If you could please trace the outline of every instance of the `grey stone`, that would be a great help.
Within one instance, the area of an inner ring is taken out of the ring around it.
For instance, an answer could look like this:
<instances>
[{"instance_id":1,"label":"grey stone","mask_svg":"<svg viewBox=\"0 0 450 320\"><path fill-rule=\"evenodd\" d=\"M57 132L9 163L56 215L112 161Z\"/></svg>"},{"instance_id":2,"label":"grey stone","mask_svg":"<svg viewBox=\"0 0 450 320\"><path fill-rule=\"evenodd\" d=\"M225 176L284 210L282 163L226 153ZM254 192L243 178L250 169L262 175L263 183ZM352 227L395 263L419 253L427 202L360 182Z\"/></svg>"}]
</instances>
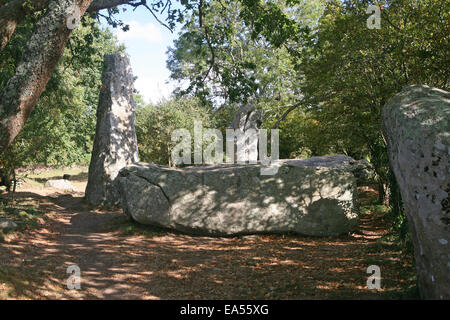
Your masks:
<instances>
[{"instance_id":1,"label":"grey stone","mask_svg":"<svg viewBox=\"0 0 450 320\"><path fill-rule=\"evenodd\" d=\"M4 231L12 230L16 229L18 226L15 222L5 218L0 218L0 230L6 230Z\"/></svg>"},{"instance_id":2,"label":"grey stone","mask_svg":"<svg viewBox=\"0 0 450 320\"><path fill-rule=\"evenodd\" d=\"M118 203L119 196L113 182L121 168L138 161L138 151L135 127L135 108L133 97L134 80L128 57L121 53L105 55L105 69L102 76L102 85L97 112L97 124L96 131L85 196L88 203L95 205L113 205Z\"/></svg>"},{"instance_id":3,"label":"grey stone","mask_svg":"<svg viewBox=\"0 0 450 320\"><path fill-rule=\"evenodd\" d=\"M263 117L262 110L257 110L255 106L251 104L247 104L239 108L235 114L230 128L235 129L239 129L243 131L250 129L255 129L255 130L259 129L262 123Z\"/></svg>"},{"instance_id":4,"label":"grey stone","mask_svg":"<svg viewBox=\"0 0 450 320\"><path fill-rule=\"evenodd\" d=\"M449 166L450 134L450 94L446 91L426 86L415 85L404 88L401 92L388 101L382 112L382 122L383 130L387 143L390 162L400 188L402 197L412 236L420 291L423 298L430 299L450 299L449 249L448 242L449 237L450 187Z\"/></svg>"},{"instance_id":5,"label":"grey stone","mask_svg":"<svg viewBox=\"0 0 450 320\"><path fill-rule=\"evenodd\" d=\"M336 168L305 165L303 160L287 161L280 160L278 173L270 177L261 175L261 164L239 165L228 164L177 169L142 163L131 165L121 170L117 179L123 209L125 213L137 222L169 228L192 233L214 235L226 235L291 232L305 235L320 236L335 236L348 233L357 225L358 219L356 200L356 184L354 176L348 167Z\"/></svg>"},{"instance_id":6,"label":"grey stone","mask_svg":"<svg viewBox=\"0 0 450 320\"><path fill-rule=\"evenodd\" d=\"M49 188L49 187L65 191L76 191L76 188L67 180L63 179L59 179L57 180L48 180L44 185L44 187Z\"/></svg>"},{"instance_id":7,"label":"grey stone","mask_svg":"<svg viewBox=\"0 0 450 320\"><path fill-rule=\"evenodd\" d=\"M332 156L323 156L313 157L306 159L302 159L301 163L306 166L313 166L332 167L336 168L347 169L351 171L354 175L357 181L357 185L363 185L372 182L375 178L375 172L374 168L372 164L366 160L356 160L351 157L344 155L334 155ZM288 163L300 161L297 159L290 160L283 160Z\"/></svg>"},{"instance_id":8,"label":"grey stone","mask_svg":"<svg viewBox=\"0 0 450 320\"><path fill-rule=\"evenodd\" d=\"M242 106L235 112L233 120L229 127L230 129L239 130L242 134L251 129L255 131L251 134L258 134L263 118L263 114L262 110L257 110L253 104L248 104L243 106ZM234 139L232 141L235 143L234 148L234 163L243 162L249 162L243 159L238 159L238 153L237 146L239 143L233 136L229 137L227 135L227 139ZM240 155L247 159L248 159L248 151L245 151L246 152ZM246 138L247 141L241 141L242 145L243 146L251 142Z\"/></svg>"},{"instance_id":9,"label":"grey stone","mask_svg":"<svg viewBox=\"0 0 450 320\"><path fill-rule=\"evenodd\" d=\"M373 165L368 161L364 159L362 159L357 161L348 163L350 164L352 169L351 170L355 176L356 177L358 186L363 185L374 184L376 181L376 173Z\"/></svg>"}]
</instances>

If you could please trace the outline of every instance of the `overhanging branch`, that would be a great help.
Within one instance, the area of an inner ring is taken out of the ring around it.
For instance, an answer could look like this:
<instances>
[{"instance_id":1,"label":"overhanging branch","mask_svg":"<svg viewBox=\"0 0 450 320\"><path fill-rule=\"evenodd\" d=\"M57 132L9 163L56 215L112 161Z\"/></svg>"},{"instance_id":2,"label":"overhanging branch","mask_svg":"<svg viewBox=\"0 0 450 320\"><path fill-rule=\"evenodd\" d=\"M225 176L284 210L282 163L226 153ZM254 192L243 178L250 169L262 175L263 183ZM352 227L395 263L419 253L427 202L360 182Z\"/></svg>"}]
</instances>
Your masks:
<instances>
[{"instance_id":1,"label":"overhanging branch","mask_svg":"<svg viewBox=\"0 0 450 320\"><path fill-rule=\"evenodd\" d=\"M37 0L32 2L32 5L28 4L28 0L13 0L2 5L3 2L0 0L0 52L4 48L11 38L17 26L29 15L43 10L47 8L51 0ZM145 6L157 21L172 31L172 30L157 17L154 11L150 8L145 0L94 0L86 11L89 13L96 12L103 9L110 9L122 5L129 5L135 8L139 6ZM171 4L171 0L167 0L166 5L163 10L165 10Z\"/></svg>"},{"instance_id":2,"label":"overhanging branch","mask_svg":"<svg viewBox=\"0 0 450 320\"><path fill-rule=\"evenodd\" d=\"M295 109L301 105L301 102L299 102L289 107L275 123L272 127L272 129L277 129L279 125L289 114L291 112Z\"/></svg>"}]
</instances>

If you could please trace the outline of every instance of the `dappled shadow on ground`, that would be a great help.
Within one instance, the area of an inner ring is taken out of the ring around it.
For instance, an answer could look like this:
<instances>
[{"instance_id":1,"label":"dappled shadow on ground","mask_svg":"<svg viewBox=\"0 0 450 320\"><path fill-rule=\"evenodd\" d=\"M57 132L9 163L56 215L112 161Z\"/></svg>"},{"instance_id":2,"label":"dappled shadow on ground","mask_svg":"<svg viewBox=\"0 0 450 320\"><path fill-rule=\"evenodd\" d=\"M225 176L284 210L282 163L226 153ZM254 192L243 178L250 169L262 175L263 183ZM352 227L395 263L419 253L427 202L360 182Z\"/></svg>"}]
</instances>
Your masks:
<instances>
[{"instance_id":1,"label":"dappled shadow on ground","mask_svg":"<svg viewBox=\"0 0 450 320\"><path fill-rule=\"evenodd\" d=\"M46 197L31 193L18 193L17 198L31 197L40 200L40 209L48 212L45 224L38 229L27 231L22 236L0 244L0 293L0 297L8 298L128 299L308 299L339 298L343 299L416 297L410 293L405 297L405 289L413 285L407 278L413 268L409 262L404 261L399 250L393 246L379 247L375 241L386 232L379 221L369 214L363 217L356 233L338 238L317 238L288 235L264 235L227 238L199 237L148 228L148 235L126 235L117 230L118 222L129 223L120 210L103 210L90 207L84 204L81 194L59 194L52 197ZM367 267L373 264L380 265L382 274L382 290L367 290ZM70 275L66 273L68 265L77 264L81 270L81 290L67 290L66 282Z\"/></svg>"}]
</instances>

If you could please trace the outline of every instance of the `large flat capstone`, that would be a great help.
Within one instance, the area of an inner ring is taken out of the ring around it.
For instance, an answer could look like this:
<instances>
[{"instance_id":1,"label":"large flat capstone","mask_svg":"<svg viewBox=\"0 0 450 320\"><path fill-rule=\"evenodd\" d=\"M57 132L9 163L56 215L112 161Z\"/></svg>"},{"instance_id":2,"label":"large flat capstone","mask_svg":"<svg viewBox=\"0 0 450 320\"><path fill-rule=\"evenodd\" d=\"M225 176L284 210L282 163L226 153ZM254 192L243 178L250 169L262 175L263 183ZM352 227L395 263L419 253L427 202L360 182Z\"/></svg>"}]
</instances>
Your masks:
<instances>
[{"instance_id":1,"label":"large flat capstone","mask_svg":"<svg viewBox=\"0 0 450 320\"><path fill-rule=\"evenodd\" d=\"M142 163L131 165L121 170L116 180L124 212L139 223L164 227L192 233L215 235L227 235L261 233L279 233L292 232L305 235L318 236L335 236L347 233L353 230L358 221L356 202L356 180L349 165L337 167L315 166L313 162L301 160L279 160L279 171L273 176L261 175L261 165L220 165L177 169Z\"/></svg>"}]
</instances>

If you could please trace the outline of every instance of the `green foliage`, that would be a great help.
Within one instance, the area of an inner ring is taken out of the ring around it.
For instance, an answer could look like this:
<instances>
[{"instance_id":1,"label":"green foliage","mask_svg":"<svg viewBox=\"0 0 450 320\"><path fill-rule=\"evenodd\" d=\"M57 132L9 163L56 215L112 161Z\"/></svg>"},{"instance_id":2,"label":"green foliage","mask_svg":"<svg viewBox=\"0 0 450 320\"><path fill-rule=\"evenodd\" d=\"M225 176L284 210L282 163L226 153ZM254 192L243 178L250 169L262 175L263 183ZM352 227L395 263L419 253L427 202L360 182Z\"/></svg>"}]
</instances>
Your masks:
<instances>
[{"instance_id":1,"label":"green foliage","mask_svg":"<svg viewBox=\"0 0 450 320\"><path fill-rule=\"evenodd\" d=\"M5 218L14 222L19 226L16 229L7 233L23 232L25 230L40 228L40 224L41 224L46 220L45 212L37 208L37 204L33 201L18 200L13 207L4 203L5 202L0 202L0 218Z\"/></svg>"},{"instance_id":2,"label":"green foliage","mask_svg":"<svg viewBox=\"0 0 450 320\"><path fill-rule=\"evenodd\" d=\"M264 5L258 1L224 2L212 1L203 6L202 10L187 17L179 37L174 43L174 47L169 49L169 58L167 63L172 79L180 81L180 85L176 92L182 95L191 94L204 100L214 102L215 106L230 103L245 103L252 97L278 106L298 100L300 93L298 88L299 80L291 62L287 47L279 45L291 35L296 34L298 23L292 22L297 19L308 27L315 24L320 13L319 1L301 1L294 7L288 8L287 1L280 0L273 3L268 2ZM188 87L182 86L188 80ZM275 41L275 34L279 35ZM266 29L268 34L264 37Z\"/></svg>"},{"instance_id":3,"label":"green foliage","mask_svg":"<svg viewBox=\"0 0 450 320\"><path fill-rule=\"evenodd\" d=\"M190 13L171 8L166 0L155 0L149 6L156 13L166 12L168 27L173 28L175 22L185 21L179 37L170 49L167 63L172 79L179 81L176 99L148 106L137 96L137 131L141 160L170 165L171 133L178 128L186 128L192 132L194 119L202 120L204 126L224 129L229 125L237 106L250 101L265 112L263 127L271 128L277 123L280 130L280 156L285 158L344 153L357 159L366 158L374 165L378 178L380 201L391 206L392 224L405 235L407 228L396 180L389 167L385 140L381 131L381 111L387 100L408 84L423 84L448 89L449 12L450 0L394 0L390 1L346 0L276 0L202 1L201 7L197 1L181 0L182 4ZM7 153L0 156L2 163L11 167L37 163L61 165L88 161L95 126L95 115L103 54L120 50L111 34L100 29L92 17L83 17L82 26L74 32L62 59L24 128ZM5 49L0 52L0 89L14 72L25 44L42 12L26 17ZM382 10L381 29L367 29L367 5L376 2ZM111 8L106 17L111 26L128 28L114 17L119 8Z\"/></svg>"},{"instance_id":4,"label":"green foliage","mask_svg":"<svg viewBox=\"0 0 450 320\"><path fill-rule=\"evenodd\" d=\"M310 1L297 1L289 6L290 1L279 0L272 2L264 3L256 1L226 2L212 1L203 7L200 13L195 12L187 18L179 37L174 43L174 47L169 49L169 57L167 63L172 79L179 81L179 86L175 92L178 96L195 96L207 103L212 103L226 117L221 120L221 128L228 126L232 119L232 112L244 103L255 103L258 109L264 110L264 127L270 129L277 120L291 105L301 102L302 96L300 85L303 79L296 69L290 47L298 47L299 33L303 26L308 29L316 25L322 9L320 0ZM311 122L302 115L305 104L300 103L299 108L292 113L300 117L289 116L280 126L280 155L287 158L296 155L306 156L315 152L307 147L313 144L308 142L305 137L309 131L304 128ZM281 29L273 26L285 21Z\"/></svg>"},{"instance_id":5,"label":"green foliage","mask_svg":"<svg viewBox=\"0 0 450 320\"><path fill-rule=\"evenodd\" d=\"M32 112L23 129L10 147L7 153L0 155L0 160L5 160L14 167L38 164L53 166L69 165L75 163L87 163L91 152L93 137L95 133L96 109L101 81L101 74L104 54L124 50L123 46L118 46L114 36L108 31L102 30L94 20L88 17L84 17L80 26L74 31L64 54L46 88ZM27 40L32 27L32 21L27 21L19 27L10 43L0 54L9 54L9 58L0 61L0 85L4 85L14 71L21 54L21 43Z\"/></svg>"},{"instance_id":6,"label":"green foliage","mask_svg":"<svg viewBox=\"0 0 450 320\"><path fill-rule=\"evenodd\" d=\"M325 127L332 128L336 140L340 140L343 149L359 153L376 152L370 149L380 138L381 110L387 100L408 84L425 84L442 88L447 86L449 68L441 68L448 62L444 43L449 41L443 40L444 31L447 27L444 1L395 1L384 7L382 18L382 29L369 30L366 26L366 15L367 1L354 1L329 1L316 32L311 34L313 46L302 51L304 58L298 64L298 69L304 73L307 80L303 83L302 90L311 106L311 115ZM388 21L396 22L400 27L393 27ZM430 34L437 34L436 39L430 38Z\"/></svg>"},{"instance_id":7,"label":"green foliage","mask_svg":"<svg viewBox=\"0 0 450 320\"><path fill-rule=\"evenodd\" d=\"M381 111L387 100L408 84L423 84L447 89L449 76L448 59L448 9L449 1L432 0L420 1L411 0L379 1L382 6L381 29L369 30L366 26L368 1L348 0L346 1L328 1L317 28L308 42L313 45L302 49L303 59L298 61L297 68L303 72L306 80L302 84L302 91L309 106L308 116L318 122L324 143L334 145L334 151L348 154L357 158L367 157L374 165L379 179L380 200L385 201L388 195L392 209L393 223L401 233L406 234L407 226L403 214L400 195L393 175L390 169L385 142L381 130Z\"/></svg>"},{"instance_id":8,"label":"green foliage","mask_svg":"<svg viewBox=\"0 0 450 320\"><path fill-rule=\"evenodd\" d=\"M153 17L159 23L171 31L175 29L176 24L184 22L184 15L186 10L192 10L197 7L197 0L179 0L181 7L175 6L173 0L153 0L151 1L131 1L127 4L135 10L135 9L143 5ZM117 15L120 11L119 6L106 9L106 14L104 14L100 11L91 13L90 16L98 20L101 18L105 19L107 24L114 28L120 27L123 31L129 31L129 26L120 19L117 18ZM124 12L128 9L125 5L120 8Z\"/></svg>"},{"instance_id":9,"label":"green foliage","mask_svg":"<svg viewBox=\"0 0 450 320\"><path fill-rule=\"evenodd\" d=\"M447 89L449 76L448 59L448 8L450 4L449 0L411 0L375 1L381 8L381 29L368 29L366 9L374 1L360 0L338 0L316 1L287 0L253 1L243 0L231 3L211 1L203 7L201 18L195 13L188 17L179 38L169 52L168 66L172 73L172 78L189 85L178 90L178 94L189 94L222 106L246 103L251 97L265 113L264 127L271 128L290 106L298 104L280 123L280 157L300 157L341 153L360 159L364 158L372 162L377 173L381 203L389 203L391 207L392 223L402 233L406 234L407 226L396 181L390 169L385 140L381 131L381 111L387 100L408 84L424 84Z\"/></svg>"},{"instance_id":10,"label":"green foliage","mask_svg":"<svg viewBox=\"0 0 450 320\"><path fill-rule=\"evenodd\" d=\"M164 101L156 105L150 104L142 108L138 108L136 114L136 128L139 150L139 156L141 161L150 162L158 164L171 165L171 149L179 142L172 142L171 137L173 131L177 129L187 129L190 133L193 141L194 120L202 121L203 128L211 127L215 129L214 115L211 107L202 103L198 98L185 98L177 100L172 100Z\"/></svg>"}]
</instances>

